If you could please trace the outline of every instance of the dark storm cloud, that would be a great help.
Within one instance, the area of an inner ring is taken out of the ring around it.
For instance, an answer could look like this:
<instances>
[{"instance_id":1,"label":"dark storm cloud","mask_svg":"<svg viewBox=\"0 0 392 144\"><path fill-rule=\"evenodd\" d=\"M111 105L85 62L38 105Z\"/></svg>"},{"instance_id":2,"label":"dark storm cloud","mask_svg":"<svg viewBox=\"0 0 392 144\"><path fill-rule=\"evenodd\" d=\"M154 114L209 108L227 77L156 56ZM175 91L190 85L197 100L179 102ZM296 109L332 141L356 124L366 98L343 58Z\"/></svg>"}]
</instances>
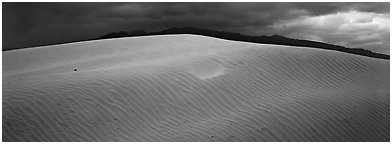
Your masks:
<instances>
[{"instance_id":1,"label":"dark storm cloud","mask_svg":"<svg viewBox=\"0 0 392 144\"><path fill-rule=\"evenodd\" d=\"M284 30L276 29L276 25L286 22L296 21L300 18L332 14L337 12L358 11L389 14L389 3L3 3L3 49L9 47L21 47L48 44L78 40L98 37L109 32L125 30L128 31L135 29L144 29L148 31L155 31L177 26L177 27L188 26L216 29L253 35L259 35L279 33L284 35L289 33L292 37L294 31L308 30L306 26L301 25L291 26L294 28Z\"/></svg>"}]
</instances>

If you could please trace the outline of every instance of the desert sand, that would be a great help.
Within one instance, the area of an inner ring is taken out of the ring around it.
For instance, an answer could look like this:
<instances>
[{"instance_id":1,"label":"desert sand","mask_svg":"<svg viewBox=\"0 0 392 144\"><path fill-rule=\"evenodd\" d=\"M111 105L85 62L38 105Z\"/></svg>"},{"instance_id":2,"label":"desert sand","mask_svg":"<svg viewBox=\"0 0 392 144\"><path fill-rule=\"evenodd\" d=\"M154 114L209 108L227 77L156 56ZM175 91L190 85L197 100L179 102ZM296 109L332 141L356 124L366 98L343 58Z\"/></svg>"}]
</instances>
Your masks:
<instances>
[{"instance_id":1,"label":"desert sand","mask_svg":"<svg viewBox=\"0 0 392 144\"><path fill-rule=\"evenodd\" d=\"M389 141L390 114L389 75L389 60L385 60L321 49L237 42L195 35L166 35L100 40L30 48L3 52L2 141Z\"/></svg>"}]
</instances>

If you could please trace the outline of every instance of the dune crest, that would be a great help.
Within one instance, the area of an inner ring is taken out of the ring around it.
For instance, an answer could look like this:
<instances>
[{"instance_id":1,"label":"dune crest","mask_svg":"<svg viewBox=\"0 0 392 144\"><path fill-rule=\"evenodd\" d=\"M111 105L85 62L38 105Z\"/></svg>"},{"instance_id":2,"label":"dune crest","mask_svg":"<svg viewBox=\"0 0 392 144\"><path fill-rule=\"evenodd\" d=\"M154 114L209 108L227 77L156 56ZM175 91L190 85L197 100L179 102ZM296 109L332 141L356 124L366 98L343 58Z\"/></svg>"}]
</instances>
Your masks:
<instances>
[{"instance_id":1,"label":"dune crest","mask_svg":"<svg viewBox=\"0 0 392 144\"><path fill-rule=\"evenodd\" d=\"M75 43L3 52L3 141L389 141L389 61L333 51L307 48L237 42L195 35L171 35L169 36L150 36L134 38L124 38Z\"/></svg>"}]
</instances>

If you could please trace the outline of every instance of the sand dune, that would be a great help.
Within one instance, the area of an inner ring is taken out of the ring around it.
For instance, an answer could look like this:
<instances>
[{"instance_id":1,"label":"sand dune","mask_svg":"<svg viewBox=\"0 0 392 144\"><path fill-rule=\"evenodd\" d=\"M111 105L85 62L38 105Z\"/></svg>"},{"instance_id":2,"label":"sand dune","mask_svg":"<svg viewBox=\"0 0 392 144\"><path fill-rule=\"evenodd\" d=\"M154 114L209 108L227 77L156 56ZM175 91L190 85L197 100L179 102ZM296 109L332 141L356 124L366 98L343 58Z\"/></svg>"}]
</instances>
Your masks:
<instances>
[{"instance_id":1,"label":"sand dune","mask_svg":"<svg viewBox=\"0 0 392 144\"><path fill-rule=\"evenodd\" d=\"M102 40L33 48L3 52L3 114L2 123L3 141L389 141L389 99L389 61L344 53L318 49L236 42L194 35L168 35Z\"/></svg>"}]
</instances>

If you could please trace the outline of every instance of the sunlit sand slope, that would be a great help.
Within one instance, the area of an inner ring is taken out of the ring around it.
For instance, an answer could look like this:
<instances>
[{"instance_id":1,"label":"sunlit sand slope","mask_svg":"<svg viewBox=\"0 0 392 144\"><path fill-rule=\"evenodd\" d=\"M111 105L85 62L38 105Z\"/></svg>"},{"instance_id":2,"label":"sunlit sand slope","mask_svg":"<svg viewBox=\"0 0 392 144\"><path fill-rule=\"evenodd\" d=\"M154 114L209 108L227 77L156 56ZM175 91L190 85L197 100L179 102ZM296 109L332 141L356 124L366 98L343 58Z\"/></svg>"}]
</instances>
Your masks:
<instances>
[{"instance_id":1,"label":"sunlit sand slope","mask_svg":"<svg viewBox=\"0 0 392 144\"><path fill-rule=\"evenodd\" d=\"M103 40L42 47L3 52L3 72L2 123L3 141L389 141L389 95L389 61L327 50L236 42L194 35L171 35Z\"/></svg>"}]
</instances>

